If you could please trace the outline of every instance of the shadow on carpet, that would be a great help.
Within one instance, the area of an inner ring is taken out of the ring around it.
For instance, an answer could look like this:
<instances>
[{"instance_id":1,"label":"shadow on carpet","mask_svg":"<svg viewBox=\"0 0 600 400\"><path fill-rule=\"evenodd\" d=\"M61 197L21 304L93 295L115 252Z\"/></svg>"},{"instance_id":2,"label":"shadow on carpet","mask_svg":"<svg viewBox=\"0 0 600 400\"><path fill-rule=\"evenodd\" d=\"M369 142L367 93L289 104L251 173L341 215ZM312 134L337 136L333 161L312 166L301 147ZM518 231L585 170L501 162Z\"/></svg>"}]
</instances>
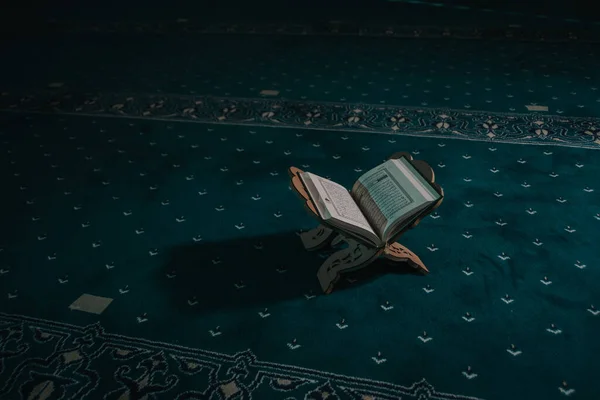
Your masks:
<instances>
[{"instance_id":1,"label":"shadow on carpet","mask_svg":"<svg viewBox=\"0 0 600 400\"><path fill-rule=\"evenodd\" d=\"M284 301L308 297L322 294L316 274L319 267L333 251L326 249L311 254L303 249L297 235L292 232L279 234L250 239L242 238L220 242L197 243L173 247L170 251L167 262L161 273L173 279L173 285L167 285L172 299L178 309L187 313L212 313L221 309L245 307L265 307ZM341 291L361 285L365 285L385 274L421 274L408 266L398 266L381 259L363 269L344 274L335 287L334 291Z\"/></svg>"}]
</instances>

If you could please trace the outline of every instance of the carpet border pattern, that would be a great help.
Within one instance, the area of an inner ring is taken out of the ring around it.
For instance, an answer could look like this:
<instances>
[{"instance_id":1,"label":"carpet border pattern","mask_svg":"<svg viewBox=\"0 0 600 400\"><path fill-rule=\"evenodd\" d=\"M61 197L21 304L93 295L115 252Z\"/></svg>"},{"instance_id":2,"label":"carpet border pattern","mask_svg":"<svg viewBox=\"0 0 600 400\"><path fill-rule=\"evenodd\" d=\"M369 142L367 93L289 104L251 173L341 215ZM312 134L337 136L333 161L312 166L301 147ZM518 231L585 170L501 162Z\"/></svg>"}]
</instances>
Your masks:
<instances>
[{"instance_id":1,"label":"carpet border pattern","mask_svg":"<svg viewBox=\"0 0 600 400\"><path fill-rule=\"evenodd\" d=\"M476 398L439 392L424 379L409 386L335 374L304 368L261 361L249 350L230 355L108 333L97 323L84 327L23 316L0 313L0 346L2 354L0 361L0 374L3 383L0 390L2 396L17 390L26 398L34 394L40 398L51 395L53 399L61 399L69 392L78 391L73 398L97 397L102 378L97 364L102 357L108 357L119 364L113 375L114 381L121 387L104 396L134 399L162 393L177 399L239 398L250 399L256 390L272 390L296 395L300 387L305 399L338 398L365 399L398 399L477 400ZM185 376L194 376L194 382L202 382L203 387L185 391L174 397L179 381Z\"/></svg>"},{"instance_id":2,"label":"carpet border pattern","mask_svg":"<svg viewBox=\"0 0 600 400\"><path fill-rule=\"evenodd\" d=\"M174 20L158 21L110 22L50 21L47 26L47 31L59 33L177 34L278 35L323 36L341 37L348 36L387 38L479 40L498 40L561 43L567 42L590 43L600 43L595 27L600 23L587 23L594 28L581 28L581 22L569 20L572 30L565 26L558 28L537 28L518 25L487 28L474 26L437 26L375 23L367 24L359 24L340 21L332 21L320 24L286 23L268 23L258 24L236 23L206 23L182 18Z\"/></svg>"},{"instance_id":3,"label":"carpet border pattern","mask_svg":"<svg viewBox=\"0 0 600 400\"><path fill-rule=\"evenodd\" d=\"M600 149L600 119L587 117L569 117L536 113L524 114L384 105L300 101L268 98L237 98L181 95L93 93L79 94L49 90L28 95L5 93L0 94L0 111L70 114L83 116L139 118L218 124L258 126L334 131L358 132L483 141L504 143L538 145L553 145L593 149Z\"/></svg>"}]
</instances>

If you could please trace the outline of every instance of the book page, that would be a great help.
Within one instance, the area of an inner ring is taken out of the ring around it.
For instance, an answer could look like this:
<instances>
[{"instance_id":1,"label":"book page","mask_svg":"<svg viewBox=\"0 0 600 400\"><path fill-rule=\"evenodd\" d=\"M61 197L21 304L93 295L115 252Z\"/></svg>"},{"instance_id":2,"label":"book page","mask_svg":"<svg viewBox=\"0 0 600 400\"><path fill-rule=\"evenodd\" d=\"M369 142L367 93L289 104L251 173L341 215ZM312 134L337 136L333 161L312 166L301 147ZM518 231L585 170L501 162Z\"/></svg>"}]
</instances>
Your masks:
<instances>
[{"instance_id":1,"label":"book page","mask_svg":"<svg viewBox=\"0 0 600 400\"><path fill-rule=\"evenodd\" d=\"M389 160L361 176L353 188L352 193L359 206L363 211L370 223L375 229L377 234L384 239L390 228L396 225L398 221L409 218L415 212L421 209L428 203L436 199L439 195L423 184L422 178L404 158L396 160Z\"/></svg>"},{"instance_id":2,"label":"book page","mask_svg":"<svg viewBox=\"0 0 600 400\"><path fill-rule=\"evenodd\" d=\"M342 221L350 225L358 227L371 233L375 236L376 235L366 218L348 190L341 185L334 182L313 174L305 172L302 179L307 183L307 187L322 218L326 220L332 218ZM316 191L316 197L313 191Z\"/></svg>"}]
</instances>

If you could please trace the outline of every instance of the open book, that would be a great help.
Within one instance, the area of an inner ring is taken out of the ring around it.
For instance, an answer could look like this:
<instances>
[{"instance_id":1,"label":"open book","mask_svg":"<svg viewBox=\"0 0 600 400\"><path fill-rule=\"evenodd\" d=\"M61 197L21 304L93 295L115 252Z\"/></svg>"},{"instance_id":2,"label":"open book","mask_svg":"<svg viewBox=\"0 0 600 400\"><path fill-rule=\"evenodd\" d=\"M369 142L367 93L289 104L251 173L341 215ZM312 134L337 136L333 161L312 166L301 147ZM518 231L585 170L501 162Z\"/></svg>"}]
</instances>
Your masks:
<instances>
[{"instance_id":1,"label":"open book","mask_svg":"<svg viewBox=\"0 0 600 400\"><path fill-rule=\"evenodd\" d=\"M321 218L331 226L348 233L377 248L382 247L437 203L443 196L412 164L406 157L387 161L362 175L355 183L351 191L334 182L308 172L303 172L299 175Z\"/></svg>"}]
</instances>

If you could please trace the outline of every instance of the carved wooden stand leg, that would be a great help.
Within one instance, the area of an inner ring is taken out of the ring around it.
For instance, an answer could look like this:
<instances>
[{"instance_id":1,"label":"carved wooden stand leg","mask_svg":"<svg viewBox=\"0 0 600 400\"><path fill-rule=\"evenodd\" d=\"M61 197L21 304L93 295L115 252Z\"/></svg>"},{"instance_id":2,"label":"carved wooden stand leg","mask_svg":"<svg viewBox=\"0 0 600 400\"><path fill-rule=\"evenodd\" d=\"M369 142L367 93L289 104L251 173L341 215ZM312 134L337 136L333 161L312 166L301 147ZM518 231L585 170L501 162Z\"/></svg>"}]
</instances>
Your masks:
<instances>
[{"instance_id":1,"label":"carved wooden stand leg","mask_svg":"<svg viewBox=\"0 0 600 400\"><path fill-rule=\"evenodd\" d=\"M338 251L328 257L318 270L317 275L323 291L327 294L331 293L335 284L339 279L342 273L346 273L358 269L365 267L373 262L378 257L381 250L368 247L351 239L344 239L348 243L348 247Z\"/></svg>"},{"instance_id":2,"label":"carved wooden stand leg","mask_svg":"<svg viewBox=\"0 0 600 400\"><path fill-rule=\"evenodd\" d=\"M394 243L382 249L370 248L352 239L347 238L326 227L321 225L310 231L300 234L304 247L308 250L314 250L322 248L328 245L336 246L342 242L346 242L349 246L334 253L327 258L318 270L317 276L323 291L327 294L331 293L335 284L340 278L341 274L346 273L366 267L373 262L380 256L396 264L407 263L412 267L426 273L430 272L417 255L398 243Z\"/></svg>"},{"instance_id":3,"label":"carved wooden stand leg","mask_svg":"<svg viewBox=\"0 0 600 400\"><path fill-rule=\"evenodd\" d=\"M299 235L306 250L311 251L317 250L327 246L332 241L336 234L333 230L322 225L319 225L318 227L306 232L303 232Z\"/></svg>"},{"instance_id":4,"label":"carved wooden stand leg","mask_svg":"<svg viewBox=\"0 0 600 400\"><path fill-rule=\"evenodd\" d=\"M424 273L429 273L429 271L420 258L406 247L398 243L393 243L385 248L382 256L387 259L394 262L398 263L405 262L412 267Z\"/></svg>"}]
</instances>

